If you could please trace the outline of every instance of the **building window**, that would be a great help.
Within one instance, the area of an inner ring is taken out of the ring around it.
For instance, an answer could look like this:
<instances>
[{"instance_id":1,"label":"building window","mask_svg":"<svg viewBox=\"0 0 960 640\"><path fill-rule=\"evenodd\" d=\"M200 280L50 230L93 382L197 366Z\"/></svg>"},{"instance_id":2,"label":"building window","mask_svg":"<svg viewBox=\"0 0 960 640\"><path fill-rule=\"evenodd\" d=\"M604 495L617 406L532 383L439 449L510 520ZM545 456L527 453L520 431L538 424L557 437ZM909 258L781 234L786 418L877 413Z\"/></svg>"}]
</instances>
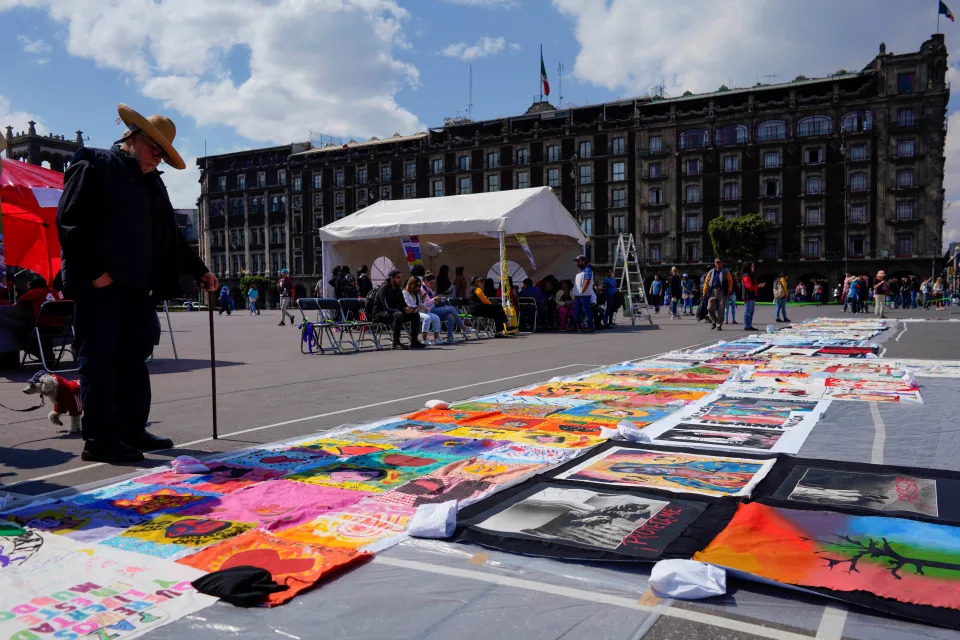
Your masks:
<instances>
[{"instance_id":1,"label":"building window","mask_svg":"<svg viewBox=\"0 0 960 640\"><path fill-rule=\"evenodd\" d=\"M686 159L686 174L690 176L700 175L700 161L698 158Z\"/></svg>"},{"instance_id":2,"label":"building window","mask_svg":"<svg viewBox=\"0 0 960 640\"><path fill-rule=\"evenodd\" d=\"M303 274L303 259L301 255L297 255L294 259L294 267L293 274Z\"/></svg>"},{"instance_id":3,"label":"building window","mask_svg":"<svg viewBox=\"0 0 960 640\"><path fill-rule=\"evenodd\" d=\"M313 189L322 189L322 175L319 171L313 174Z\"/></svg>"},{"instance_id":4,"label":"building window","mask_svg":"<svg viewBox=\"0 0 960 640\"><path fill-rule=\"evenodd\" d=\"M832 119L824 115L813 115L800 119L797 125L797 135L801 137L824 135L829 135L832 131Z\"/></svg>"},{"instance_id":5,"label":"building window","mask_svg":"<svg viewBox=\"0 0 960 640\"><path fill-rule=\"evenodd\" d=\"M764 197L769 198L775 198L780 196L780 180L764 180Z\"/></svg>"},{"instance_id":6,"label":"building window","mask_svg":"<svg viewBox=\"0 0 960 640\"><path fill-rule=\"evenodd\" d=\"M897 140L897 157L913 157L915 154L915 144L913 139Z\"/></svg>"},{"instance_id":7,"label":"building window","mask_svg":"<svg viewBox=\"0 0 960 640\"><path fill-rule=\"evenodd\" d=\"M315 227L318 229L323 227L324 226L323 219L322 215L316 215L314 216L315 222Z\"/></svg>"},{"instance_id":8,"label":"building window","mask_svg":"<svg viewBox=\"0 0 960 640\"><path fill-rule=\"evenodd\" d=\"M444 195L444 187L443 180L433 180L431 184L432 188L432 197L440 197Z\"/></svg>"},{"instance_id":9,"label":"building window","mask_svg":"<svg viewBox=\"0 0 960 640\"><path fill-rule=\"evenodd\" d=\"M658 265L661 261L661 245L658 243L654 244L650 244L649 247L650 262Z\"/></svg>"},{"instance_id":10,"label":"building window","mask_svg":"<svg viewBox=\"0 0 960 640\"><path fill-rule=\"evenodd\" d=\"M382 187L380 195L381 200L391 200L391 187Z\"/></svg>"},{"instance_id":11,"label":"building window","mask_svg":"<svg viewBox=\"0 0 960 640\"><path fill-rule=\"evenodd\" d=\"M295 175L293 178L293 191L298 192L302 190L302 177L299 175Z\"/></svg>"},{"instance_id":12,"label":"building window","mask_svg":"<svg viewBox=\"0 0 960 640\"><path fill-rule=\"evenodd\" d=\"M859 258L863 258L865 253L865 236L861 235L850 235L848 243L848 252L850 257Z\"/></svg>"},{"instance_id":13,"label":"building window","mask_svg":"<svg viewBox=\"0 0 960 640\"><path fill-rule=\"evenodd\" d=\"M617 188L612 190L611 196L612 207L626 207L625 189L621 188Z\"/></svg>"},{"instance_id":14,"label":"building window","mask_svg":"<svg viewBox=\"0 0 960 640\"><path fill-rule=\"evenodd\" d=\"M699 243L686 243L685 247L686 261L689 263L695 263L699 261Z\"/></svg>"},{"instance_id":15,"label":"building window","mask_svg":"<svg viewBox=\"0 0 960 640\"><path fill-rule=\"evenodd\" d=\"M663 193L662 189L658 188L650 188L648 191L648 202L651 204L661 204L663 201Z\"/></svg>"},{"instance_id":16,"label":"building window","mask_svg":"<svg viewBox=\"0 0 960 640\"><path fill-rule=\"evenodd\" d=\"M457 157L457 171L470 171L470 155L462 155Z\"/></svg>"},{"instance_id":17,"label":"building window","mask_svg":"<svg viewBox=\"0 0 960 640\"><path fill-rule=\"evenodd\" d=\"M611 153L615 155L624 154L625 152L625 139L622 137L616 137L611 140Z\"/></svg>"},{"instance_id":18,"label":"building window","mask_svg":"<svg viewBox=\"0 0 960 640\"><path fill-rule=\"evenodd\" d=\"M900 201L896 203L896 219L899 221L908 221L913 219L914 215L914 203L911 201Z\"/></svg>"},{"instance_id":19,"label":"building window","mask_svg":"<svg viewBox=\"0 0 960 640\"><path fill-rule=\"evenodd\" d=\"M780 152L775 151L773 152L766 152L764 155L764 168L770 169L773 168L780 168Z\"/></svg>"},{"instance_id":20,"label":"building window","mask_svg":"<svg viewBox=\"0 0 960 640\"><path fill-rule=\"evenodd\" d=\"M765 208L763 214L765 221L771 225L775 226L778 224L779 214L779 210L776 208Z\"/></svg>"},{"instance_id":21,"label":"building window","mask_svg":"<svg viewBox=\"0 0 960 640\"><path fill-rule=\"evenodd\" d=\"M236 199L230 201L230 215L236 216L239 215L243 215L243 207L242 200Z\"/></svg>"},{"instance_id":22,"label":"building window","mask_svg":"<svg viewBox=\"0 0 960 640\"><path fill-rule=\"evenodd\" d=\"M897 172L897 184L898 188L912 188L914 185L914 173L912 169L904 169Z\"/></svg>"},{"instance_id":23,"label":"building window","mask_svg":"<svg viewBox=\"0 0 960 640\"><path fill-rule=\"evenodd\" d=\"M897 124L902 127L913 126L915 122L914 108L903 108L898 110L897 115Z\"/></svg>"},{"instance_id":24,"label":"building window","mask_svg":"<svg viewBox=\"0 0 960 640\"><path fill-rule=\"evenodd\" d=\"M787 130L785 120L770 120L760 123L757 127L757 131L756 138L758 142L762 142L778 140L785 140L787 137Z\"/></svg>"},{"instance_id":25,"label":"building window","mask_svg":"<svg viewBox=\"0 0 960 640\"><path fill-rule=\"evenodd\" d=\"M442 173L443 169L443 163L442 159L437 158L432 160L432 173L436 175Z\"/></svg>"},{"instance_id":26,"label":"building window","mask_svg":"<svg viewBox=\"0 0 960 640\"><path fill-rule=\"evenodd\" d=\"M225 192L227 189L227 176L218 176L218 190L221 192Z\"/></svg>"},{"instance_id":27,"label":"building window","mask_svg":"<svg viewBox=\"0 0 960 640\"><path fill-rule=\"evenodd\" d=\"M246 178L245 174L237 174L237 189L242 190L246 189L246 182L245 178Z\"/></svg>"},{"instance_id":28,"label":"building window","mask_svg":"<svg viewBox=\"0 0 960 640\"><path fill-rule=\"evenodd\" d=\"M867 191L867 178L866 173L860 172L850 174L850 188L852 192L863 192Z\"/></svg>"},{"instance_id":29,"label":"building window","mask_svg":"<svg viewBox=\"0 0 960 640\"><path fill-rule=\"evenodd\" d=\"M472 191L472 185L470 177L460 177L458 183L458 193L462 195L465 194L470 194Z\"/></svg>"},{"instance_id":30,"label":"building window","mask_svg":"<svg viewBox=\"0 0 960 640\"><path fill-rule=\"evenodd\" d=\"M689 213L685 215L684 224L684 230L690 232L699 231L699 214L693 213Z\"/></svg>"},{"instance_id":31,"label":"building window","mask_svg":"<svg viewBox=\"0 0 960 640\"><path fill-rule=\"evenodd\" d=\"M680 134L680 148L682 149L703 148L707 146L708 136L706 129L691 129L685 131Z\"/></svg>"},{"instance_id":32,"label":"building window","mask_svg":"<svg viewBox=\"0 0 960 640\"><path fill-rule=\"evenodd\" d=\"M580 159L586 159L592 157L592 142L588 141L583 141L579 143L578 150L578 154Z\"/></svg>"},{"instance_id":33,"label":"building window","mask_svg":"<svg viewBox=\"0 0 960 640\"><path fill-rule=\"evenodd\" d=\"M741 124L732 124L718 128L716 132L716 144L719 146L725 146L737 144L742 144L747 142L748 130L746 126Z\"/></svg>"},{"instance_id":34,"label":"building window","mask_svg":"<svg viewBox=\"0 0 960 640\"><path fill-rule=\"evenodd\" d=\"M521 148L516 151L516 164L521 165L525 165L529 163L529 149L525 148Z\"/></svg>"},{"instance_id":35,"label":"building window","mask_svg":"<svg viewBox=\"0 0 960 640\"><path fill-rule=\"evenodd\" d=\"M850 222L856 224L862 224L867 222L866 205L861 203L860 203L850 205Z\"/></svg>"},{"instance_id":36,"label":"building window","mask_svg":"<svg viewBox=\"0 0 960 640\"><path fill-rule=\"evenodd\" d=\"M391 179L391 166L381 166L381 182L389 182Z\"/></svg>"},{"instance_id":37,"label":"building window","mask_svg":"<svg viewBox=\"0 0 960 640\"><path fill-rule=\"evenodd\" d=\"M869 110L859 110L857 111L849 112L842 117L841 122L841 129L848 132L859 132L873 130L873 112Z\"/></svg>"},{"instance_id":38,"label":"building window","mask_svg":"<svg viewBox=\"0 0 960 640\"><path fill-rule=\"evenodd\" d=\"M851 145L850 150L850 159L853 161L862 161L867 159L867 148L865 144L858 144L856 145Z\"/></svg>"},{"instance_id":39,"label":"building window","mask_svg":"<svg viewBox=\"0 0 960 640\"><path fill-rule=\"evenodd\" d=\"M486 154L486 168L491 169L497 168L500 166L499 159L499 152L491 152Z\"/></svg>"},{"instance_id":40,"label":"building window","mask_svg":"<svg viewBox=\"0 0 960 640\"><path fill-rule=\"evenodd\" d=\"M314 193L313 196L313 205L315 208L322 207L322 194L318 193Z\"/></svg>"},{"instance_id":41,"label":"building window","mask_svg":"<svg viewBox=\"0 0 960 640\"><path fill-rule=\"evenodd\" d=\"M821 258L821 238L818 236L808 236L805 240L805 254L807 258Z\"/></svg>"},{"instance_id":42,"label":"building window","mask_svg":"<svg viewBox=\"0 0 960 640\"><path fill-rule=\"evenodd\" d=\"M662 137L659 135L653 135L649 137L649 151L656 152L662 150Z\"/></svg>"},{"instance_id":43,"label":"building window","mask_svg":"<svg viewBox=\"0 0 960 640\"><path fill-rule=\"evenodd\" d=\"M257 188L264 188L266 185L266 174L263 170L257 173Z\"/></svg>"},{"instance_id":44,"label":"building window","mask_svg":"<svg viewBox=\"0 0 960 640\"><path fill-rule=\"evenodd\" d=\"M739 170L739 156L735 155L728 155L724 157L724 172L735 172Z\"/></svg>"},{"instance_id":45,"label":"building window","mask_svg":"<svg viewBox=\"0 0 960 640\"><path fill-rule=\"evenodd\" d=\"M593 234L593 220L592 216L587 216L582 219L581 224L582 230L586 236L591 237Z\"/></svg>"},{"instance_id":46,"label":"building window","mask_svg":"<svg viewBox=\"0 0 960 640\"><path fill-rule=\"evenodd\" d=\"M334 212L334 217L335 221L338 220L342 220L345 216L345 212L342 207L341 208L337 208Z\"/></svg>"},{"instance_id":47,"label":"building window","mask_svg":"<svg viewBox=\"0 0 960 640\"><path fill-rule=\"evenodd\" d=\"M581 210L593 210L593 192L590 190L584 190L579 192L579 203Z\"/></svg>"},{"instance_id":48,"label":"building window","mask_svg":"<svg viewBox=\"0 0 960 640\"><path fill-rule=\"evenodd\" d=\"M404 198L416 198L416 185L412 184L406 184L404 188Z\"/></svg>"},{"instance_id":49,"label":"building window","mask_svg":"<svg viewBox=\"0 0 960 640\"><path fill-rule=\"evenodd\" d=\"M648 228L650 233L662 233L662 215L650 215L648 221Z\"/></svg>"},{"instance_id":50,"label":"building window","mask_svg":"<svg viewBox=\"0 0 960 640\"><path fill-rule=\"evenodd\" d=\"M404 170L405 179L412 180L416 178L416 163L411 161L412 162L406 162Z\"/></svg>"},{"instance_id":51,"label":"building window","mask_svg":"<svg viewBox=\"0 0 960 640\"><path fill-rule=\"evenodd\" d=\"M500 190L500 176L497 174L486 175L486 192L495 192Z\"/></svg>"},{"instance_id":52,"label":"building window","mask_svg":"<svg viewBox=\"0 0 960 640\"><path fill-rule=\"evenodd\" d=\"M821 210L818 206L817 208L807 208L807 225L815 226L823 223L821 214Z\"/></svg>"},{"instance_id":53,"label":"building window","mask_svg":"<svg viewBox=\"0 0 960 640\"><path fill-rule=\"evenodd\" d=\"M819 176L809 176L806 181L806 195L819 195L823 193L823 179Z\"/></svg>"},{"instance_id":54,"label":"building window","mask_svg":"<svg viewBox=\"0 0 960 640\"><path fill-rule=\"evenodd\" d=\"M365 167L357 167L356 172L356 184L365 184L367 180L367 171Z\"/></svg>"},{"instance_id":55,"label":"building window","mask_svg":"<svg viewBox=\"0 0 960 640\"><path fill-rule=\"evenodd\" d=\"M611 215L611 225L610 230L613 235L618 235L626 232L626 216L619 214Z\"/></svg>"},{"instance_id":56,"label":"building window","mask_svg":"<svg viewBox=\"0 0 960 640\"><path fill-rule=\"evenodd\" d=\"M334 176L335 182L334 186L341 189L344 185L344 173L342 169L335 170Z\"/></svg>"},{"instance_id":57,"label":"building window","mask_svg":"<svg viewBox=\"0 0 960 640\"><path fill-rule=\"evenodd\" d=\"M280 211L279 198L278 196L273 196L270 201L270 211L275 212Z\"/></svg>"},{"instance_id":58,"label":"building window","mask_svg":"<svg viewBox=\"0 0 960 640\"><path fill-rule=\"evenodd\" d=\"M617 161L612 164L611 180L616 181L621 181L625 180L625 162L621 161ZM649 167L651 177L660 177L660 163L652 163Z\"/></svg>"},{"instance_id":59,"label":"building window","mask_svg":"<svg viewBox=\"0 0 960 640\"><path fill-rule=\"evenodd\" d=\"M343 191L336 191L334 195L334 204L341 205L345 203L345 196Z\"/></svg>"},{"instance_id":60,"label":"building window","mask_svg":"<svg viewBox=\"0 0 960 640\"><path fill-rule=\"evenodd\" d=\"M658 178L662 177L662 164L658 162L648 164L648 177L653 178ZM614 176L620 175L618 177L614 177L613 180L624 180L624 163L618 162L613 164L614 170Z\"/></svg>"},{"instance_id":61,"label":"building window","mask_svg":"<svg viewBox=\"0 0 960 640\"><path fill-rule=\"evenodd\" d=\"M530 184L530 176L529 171L520 171L516 173L516 188L521 189L529 188Z\"/></svg>"},{"instance_id":62,"label":"building window","mask_svg":"<svg viewBox=\"0 0 960 640\"><path fill-rule=\"evenodd\" d=\"M772 259L776 259L779 255L779 244L777 240L772 238L768 238L764 253L765 258Z\"/></svg>"},{"instance_id":63,"label":"building window","mask_svg":"<svg viewBox=\"0 0 960 640\"><path fill-rule=\"evenodd\" d=\"M818 147L816 148L807 148L804 152L804 163L810 165L817 165L823 162L822 149Z\"/></svg>"},{"instance_id":64,"label":"building window","mask_svg":"<svg viewBox=\"0 0 960 640\"><path fill-rule=\"evenodd\" d=\"M592 181L592 165L580 165L578 169L579 171L579 184L590 184Z\"/></svg>"},{"instance_id":65,"label":"building window","mask_svg":"<svg viewBox=\"0 0 960 640\"><path fill-rule=\"evenodd\" d=\"M560 149L559 145L548 145L547 148L547 162L558 162L560 159Z\"/></svg>"},{"instance_id":66,"label":"building window","mask_svg":"<svg viewBox=\"0 0 960 640\"><path fill-rule=\"evenodd\" d=\"M551 168L547 170L547 186L552 187L558 187L560 184L560 172L558 168Z\"/></svg>"},{"instance_id":67,"label":"building window","mask_svg":"<svg viewBox=\"0 0 960 640\"><path fill-rule=\"evenodd\" d=\"M685 190L685 203L699 203L701 200L701 193L699 185L688 185Z\"/></svg>"},{"instance_id":68,"label":"building window","mask_svg":"<svg viewBox=\"0 0 960 640\"><path fill-rule=\"evenodd\" d=\"M286 184L286 171L282 169L278 170L278 185L281 186L285 186Z\"/></svg>"},{"instance_id":69,"label":"building window","mask_svg":"<svg viewBox=\"0 0 960 640\"><path fill-rule=\"evenodd\" d=\"M723 184L723 200L735 200L739 199L739 184L735 182L729 182Z\"/></svg>"},{"instance_id":70,"label":"building window","mask_svg":"<svg viewBox=\"0 0 960 640\"><path fill-rule=\"evenodd\" d=\"M297 195L293 197L293 206L298 209L302 207L302 196Z\"/></svg>"},{"instance_id":71,"label":"building window","mask_svg":"<svg viewBox=\"0 0 960 640\"><path fill-rule=\"evenodd\" d=\"M914 91L915 82L915 75L912 71L907 73L900 73L897 77L897 85L898 93L910 93Z\"/></svg>"},{"instance_id":72,"label":"building window","mask_svg":"<svg viewBox=\"0 0 960 640\"><path fill-rule=\"evenodd\" d=\"M358 203L365 203L367 199L367 189L358 189L356 198Z\"/></svg>"},{"instance_id":73,"label":"building window","mask_svg":"<svg viewBox=\"0 0 960 640\"><path fill-rule=\"evenodd\" d=\"M898 234L896 238L896 257L911 257L913 253L912 246L912 236L908 234Z\"/></svg>"}]
</instances>

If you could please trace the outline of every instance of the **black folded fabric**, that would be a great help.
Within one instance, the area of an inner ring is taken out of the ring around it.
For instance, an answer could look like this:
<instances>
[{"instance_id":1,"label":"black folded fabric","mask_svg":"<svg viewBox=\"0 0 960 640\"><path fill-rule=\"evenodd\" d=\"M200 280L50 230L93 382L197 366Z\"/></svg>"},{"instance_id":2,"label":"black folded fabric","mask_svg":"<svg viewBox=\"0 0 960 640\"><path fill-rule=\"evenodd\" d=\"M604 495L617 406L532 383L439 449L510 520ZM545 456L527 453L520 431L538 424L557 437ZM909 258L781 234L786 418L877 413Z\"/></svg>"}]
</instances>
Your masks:
<instances>
[{"instance_id":1,"label":"black folded fabric","mask_svg":"<svg viewBox=\"0 0 960 640\"><path fill-rule=\"evenodd\" d=\"M286 590L287 586L276 583L269 572L264 569L252 566L236 566L227 569L210 573L192 582L193 586L201 593L217 597L224 601L239 607L252 607L261 605L269 594Z\"/></svg>"}]
</instances>

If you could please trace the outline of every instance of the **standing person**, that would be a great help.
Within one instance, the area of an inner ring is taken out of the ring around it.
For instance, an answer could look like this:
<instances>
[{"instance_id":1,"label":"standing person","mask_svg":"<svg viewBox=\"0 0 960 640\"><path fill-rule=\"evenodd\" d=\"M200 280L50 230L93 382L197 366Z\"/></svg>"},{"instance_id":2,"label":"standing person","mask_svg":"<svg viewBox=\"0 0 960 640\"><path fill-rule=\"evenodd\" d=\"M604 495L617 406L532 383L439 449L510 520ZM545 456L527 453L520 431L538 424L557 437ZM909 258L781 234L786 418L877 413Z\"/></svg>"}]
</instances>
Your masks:
<instances>
[{"instance_id":1,"label":"standing person","mask_svg":"<svg viewBox=\"0 0 960 640\"><path fill-rule=\"evenodd\" d=\"M859 279L858 290L860 292L861 312L864 313L869 313L869 303L872 297L873 293L872 287L869 282L866 274L862 274Z\"/></svg>"},{"instance_id":2,"label":"standing person","mask_svg":"<svg viewBox=\"0 0 960 640\"><path fill-rule=\"evenodd\" d=\"M860 309L859 299L860 295L860 283L859 278L854 277L850 279L847 294L847 299L850 304L850 309L853 314L859 313Z\"/></svg>"},{"instance_id":3,"label":"standing person","mask_svg":"<svg viewBox=\"0 0 960 640\"><path fill-rule=\"evenodd\" d=\"M705 274L704 282L703 295L707 297L707 309L708 315L713 323L712 329L722 330L726 300L727 296L733 291L733 281L729 270L725 269L721 258L715 258L714 267Z\"/></svg>"},{"instance_id":4,"label":"standing person","mask_svg":"<svg viewBox=\"0 0 960 640\"><path fill-rule=\"evenodd\" d=\"M678 306L683 294L680 274L677 268L675 266L671 268L671 273L669 281L669 288L671 299L670 308L672 319L680 319L680 315L678 313Z\"/></svg>"},{"instance_id":5,"label":"standing person","mask_svg":"<svg viewBox=\"0 0 960 640\"><path fill-rule=\"evenodd\" d=\"M226 310L227 316L231 315L233 306L232 304L230 290L225 284L221 289L218 298L219 306L218 315L222 315Z\"/></svg>"},{"instance_id":6,"label":"standing person","mask_svg":"<svg viewBox=\"0 0 960 640\"><path fill-rule=\"evenodd\" d=\"M897 309L900 305L900 283L898 278L891 278L888 283L889 289L889 296L888 300L891 309Z\"/></svg>"},{"instance_id":7,"label":"standing person","mask_svg":"<svg viewBox=\"0 0 960 640\"><path fill-rule=\"evenodd\" d=\"M918 308L918 300L920 292L921 283L918 277L913 274L910 278L910 296L911 308L914 309Z\"/></svg>"},{"instance_id":8,"label":"standing person","mask_svg":"<svg viewBox=\"0 0 960 640\"><path fill-rule=\"evenodd\" d=\"M805 295L805 287L803 281L798 281L798 282L795 288L794 297L794 302L803 302Z\"/></svg>"},{"instance_id":9,"label":"standing person","mask_svg":"<svg viewBox=\"0 0 960 640\"><path fill-rule=\"evenodd\" d=\"M757 284L755 273L755 266L753 262L745 264L744 273L742 280L742 287L744 303L744 330L751 331L756 330L753 324L755 305L759 292L759 288L764 287L766 283Z\"/></svg>"},{"instance_id":10,"label":"standing person","mask_svg":"<svg viewBox=\"0 0 960 640\"><path fill-rule=\"evenodd\" d=\"M821 306L823 303L823 288L822 283L817 282L813 285L814 289L814 299L817 306Z\"/></svg>"},{"instance_id":11,"label":"standing person","mask_svg":"<svg viewBox=\"0 0 960 640\"><path fill-rule=\"evenodd\" d=\"M655 274L651 283L649 292L650 296L650 300L654 306L655 310L655 313L659 313L661 304L662 293L663 287L663 283L660 279L659 274Z\"/></svg>"},{"instance_id":12,"label":"standing person","mask_svg":"<svg viewBox=\"0 0 960 640\"><path fill-rule=\"evenodd\" d=\"M593 269L585 255L578 255L575 261L580 270L575 279L573 294L577 319L581 329L586 332L594 332L594 322L592 305L593 291Z\"/></svg>"},{"instance_id":13,"label":"standing person","mask_svg":"<svg viewBox=\"0 0 960 640\"><path fill-rule=\"evenodd\" d=\"M475 316L493 319L495 324L495 337L504 338L505 337L504 331L507 321L505 313L502 307L491 302L487 296L481 283L484 283L484 278L478 275L471 279L471 286L468 292L467 298L470 304L468 309L469 313Z\"/></svg>"},{"instance_id":14,"label":"standing person","mask_svg":"<svg viewBox=\"0 0 960 640\"><path fill-rule=\"evenodd\" d=\"M436 277L436 281L437 293L441 295L447 296L451 294L452 283L449 276L449 265L441 265Z\"/></svg>"},{"instance_id":15,"label":"standing person","mask_svg":"<svg viewBox=\"0 0 960 640\"><path fill-rule=\"evenodd\" d=\"M255 285L251 285L247 293L249 305L249 315L260 315L259 311L257 308L257 302L259 294L258 290Z\"/></svg>"},{"instance_id":16,"label":"standing person","mask_svg":"<svg viewBox=\"0 0 960 640\"><path fill-rule=\"evenodd\" d=\"M683 315L693 315L693 282L687 273L683 273L682 276L681 285L683 301Z\"/></svg>"},{"instance_id":17,"label":"standing person","mask_svg":"<svg viewBox=\"0 0 960 640\"><path fill-rule=\"evenodd\" d=\"M888 283L885 280L886 275L884 270L879 270L876 276L873 288L875 304L875 314L877 318L885 318L884 312L886 305L886 297L889 291Z\"/></svg>"},{"instance_id":18,"label":"standing person","mask_svg":"<svg viewBox=\"0 0 960 640\"><path fill-rule=\"evenodd\" d=\"M127 129L111 149L80 148L67 168L57 214L57 224L62 253L63 282L67 296L75 301L75 346L78 356L83 414L81 428L85 444L80 459L115 464L143 460L142 451L172 448L172 440L150 434L146 429L151 403L150 379L146 363L161 332L155 308L156 302L182 296L178 278L182 271L198 282L204 291L216 291L220 284L189 246L175 219L173 209L157 168L161 160L177 170L187 166L172 144L177 128L166 116L144 117L123 103L117 109Z\"/></svg>"},{"instance_id":19,"label":"standing person","mask_svg":"<svg viewBox=\"0 0 960 640\"><path fill-rule=\"evenodd\" d=\"M358 271L357 278L357 282L358 296L365 299L373 289L373 285L369 273L369 269L367 265L362 265Z\"/></svg>"},{"instance_id":20,"label":"standing person","mask_svg":"<svg viewBox=\"0 0 960 640\"><path fill-rule=\"evenodd\" d=\"M467 296L468 283L464 274L464 266L458 266L455 270L455 277L453 283L455 297L460 298L466 298Z\"/></svg>"},{"instance_id":21,"label":"standing person","mask_svg":"<svg viewBox=\"0 0 960 640\"><path fill-rule=\"evenodd\" d=\"M921 286L922 297L923 301L923 308L928 309L932 300L932 288L933 278L931 277L924 280Z\"/></svg>"},{"instance_id":22,"label":"standing person","mask_svg":"<svg viewBox=\"0 0 960 640\"><path fill-rule=\"evenodd\" d=\"M288 269L285 268L280 271L280 277L278 281L277 288L280 298L280 306L281 320L278 326L284 326L288 315L290 319L291 326L295 326L295 316L289 310L293 297L293 291L294 287L292 279L290 278Z\"/></svg>"},{"instance_id":23,"label":"standing person","mask_svg":"<svg viewBox=\"0 0 960 640\"><path fill-rule=\"evenodd\" d=\"M455 308L446 304L446 299L439 296L433 289L436 284L437 279L432 272L426 271L420 291L423 304L429 313L436 315L440 320L446 323L447 329L447 343L453 345L456 341L454 332L460 325L459 316ZM440 344L439 335L435 332L434 340L435 344Z\"/></svg>"},{"instance_id":24,"label":"standing person","mask_svg":"<svg viewBox=\"0 0 960 640\"><path fill-rule=\"evenodd\" d=\"M403 290L403 297L406 307L415 309L419 315L421 326L421 342L426 345L431 346L439 343L440 318L436 314L429 312L428 308L423 304L423 300L421 294L421 279L417 276L411 276L408 280ZM432 330L434 336L433 340L429 339L428 334Z\"/></svg>"},{"instance_id":25,"label":"standing person","mask_svg":"<svg viewBox=\"0 0 960 640\"><path fill-rule=\"evenodd\" d=\"M406 350L408 347L400 342L400 336L405 322L410 322L410 348L425 348L424 344L417 339L420 329L420 317L416 309L406 304L401 286L402 280L402 273L396 268L389 270L387 278L376 291L372 303L372 317L373 321L392 328L393 339L392 350Z\"/></svg>"},{"instance_id":26,"label":"standing person","mask_svg":"<svg viewBox=\"0 0 960 640\"><path fill-rule=\"evenodd\" d=\"M788 318L786 309L787 305L788 289L786 274L782 272L775 281L773 289L776 314L776 322L791 322Z\"/></svg>"},{"instance_id":27,"label":"standing person","mask_svg":"<svg viewBox=\"0 0 960 640\"><path fill-rule=\"evenodd\" d=\"M725 319L728 324L738 324L735 319L736 317L737 287L736 281L734 280L733 288L727 298L725 312Z\"/></svg>"},{"instance_id":28,"label":"standing person","mask_svg":"<svg viewBox=\"0 0 960 640\"><path fill-rule=\"evenodd\" d=\"M944 290L944 286L942 277L937 277L932 288L933 295L936 302L936 309L941 310L945 308L943 298Z\"/></svg>"},{"instance_id":29,"label":"standing person","mask_svg":"<svg viewBox=\"0 0 960 640\"><path fill-rule=\"evenodd\" d=\"M331 287L333 294L334 298L339 298L339 280L341 269L341 265L334 265L331 275L331 279L327 282ZM321 295L318 297L326 297Z\"/></svg>"},{"instance_id":30,"label":"standing person","mask_svg":"<svg viewBox=\"0 0 960 640\"><path fill-rule=\"evenodd\" d=\"M614 276L615 274L614 269L609 268L607 274L603 281L603 288L606 306L604 319L606 328L614 325L613 319L617 308L618 284Z\"/></svg>"},{"instance_id":31,"label":"standing person","mask_svg":"<svg viewBox=\"0 0 960 640\"><path fill-rule=\"evenodd\" d=\"M844 275L844 279L841 288L841 292L840 296L843 303L843 312L846 312L850 302L849 297L849 292L851 277L850 271L846 271Z\"/></svg>"}]
</instances>

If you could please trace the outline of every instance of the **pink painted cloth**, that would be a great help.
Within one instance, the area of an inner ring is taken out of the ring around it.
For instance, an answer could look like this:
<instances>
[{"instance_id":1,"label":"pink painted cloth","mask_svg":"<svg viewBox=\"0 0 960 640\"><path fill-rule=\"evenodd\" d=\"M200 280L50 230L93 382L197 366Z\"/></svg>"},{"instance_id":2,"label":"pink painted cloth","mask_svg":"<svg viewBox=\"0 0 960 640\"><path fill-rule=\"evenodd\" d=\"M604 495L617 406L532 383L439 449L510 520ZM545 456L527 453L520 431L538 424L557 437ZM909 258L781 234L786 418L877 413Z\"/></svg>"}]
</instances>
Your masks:
<instances>
[{"instance_id":1,"label":"pink painted cloth","mask_svg":"<svg viewBox=\"0 0 960 640\"><path fill-rule=\"evenodd\" d=\"M215 463L208 463L208 472L200 474L185 474L170 470L156 473L134 479L135 483L154 484L171 487L182 487L219 494L226 494L286 475L287 471L274 469L245 467L231 464Z\"/></svg>"},{"instance_id":2,"label":"pink painted cloth","mask_svg":"<svg viewBox=\"0 0 960 640\"><path fill-rule=\"evenodd\" d=\"M353 505L367 494L362 492L282 480L270 480L207 502L193 510L184 510L183 515L199 515L225 520L258 523L259 528L272 531L283 530L311 520L325 513Z\"/></svg>"}]
</instances>

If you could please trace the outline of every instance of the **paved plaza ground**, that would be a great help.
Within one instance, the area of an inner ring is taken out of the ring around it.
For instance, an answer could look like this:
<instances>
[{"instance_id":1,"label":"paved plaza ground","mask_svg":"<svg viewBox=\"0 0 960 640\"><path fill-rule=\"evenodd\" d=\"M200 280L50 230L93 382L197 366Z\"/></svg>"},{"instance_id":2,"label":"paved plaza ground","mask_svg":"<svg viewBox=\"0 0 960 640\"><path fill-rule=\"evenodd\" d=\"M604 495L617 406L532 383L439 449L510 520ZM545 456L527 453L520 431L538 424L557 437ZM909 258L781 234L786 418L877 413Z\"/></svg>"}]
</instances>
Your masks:
<instances>
[{"instance_id":1,"label":"paved plaza ground","mask_svg":"<svg viewBox=\"0 0 960 640\"><path fill-rule=\"evenodd\" d=\"M176 313L171 316L179 359L174 361L169 334L165 331L151 366L153 386L152 431L173 438L179 449L149 454L146 462L127 468L80 461L81 441L60 435L41 411L20 414L0 408L0 488L26 497L66 490L126 475L143 466L161 465L180 454L198 455L250 447L416 410L431 398L458 401L604 365L743 336L742 325L728 325L719 334L691 318L672 320L663 312L654 321L591 334L545 334L408 351L315 356L301 355L296 328L277 326L278 312L251 317L243 310L230 316L216 316L220 439L211 440L209 347L207 313ZM482 638L833 638L960 638L960 634L829 605L825 599L733 580L727 597L694 604L656 599L646 588L647 567L578 564L518 557L468 546L408 541L383 553L367 565L277 609L242 612L222 603L154 632L149 637L219 637ZM828 411L803 448L800 455L960 470L960 430L954 412L960 380L923 380L924 406L875 408L859 402ZM924 318L932 322L901 323L882 337L887 356L960 360L960 322L934 322L960 318L960 312L930 310L891 311L892 318ZM33 403L19 392L33 370L7 372L0 382L0 403L16 409ZM840 315L840 307L790 307L791 320ZM760 307L754 324L762 328L774 318L772 306Z\"/></svg>"}]
</instances>

